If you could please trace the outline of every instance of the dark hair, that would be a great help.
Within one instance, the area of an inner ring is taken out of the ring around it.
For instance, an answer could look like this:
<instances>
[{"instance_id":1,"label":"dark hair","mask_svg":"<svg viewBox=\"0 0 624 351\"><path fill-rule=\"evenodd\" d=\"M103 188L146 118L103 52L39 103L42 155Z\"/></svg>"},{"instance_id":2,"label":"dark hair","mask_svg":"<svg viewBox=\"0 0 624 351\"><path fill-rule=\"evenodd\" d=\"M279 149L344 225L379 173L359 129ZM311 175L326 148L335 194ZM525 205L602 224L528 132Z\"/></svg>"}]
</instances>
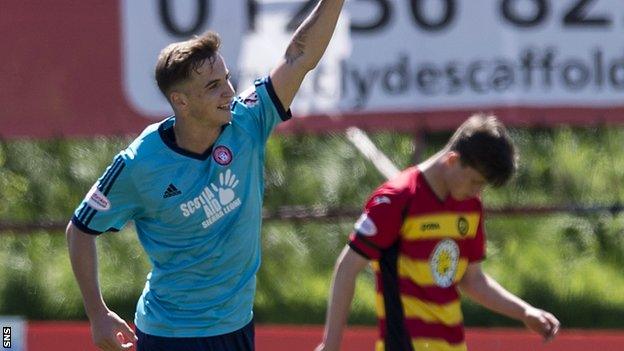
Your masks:
<instances>
[{"instance_id":1,"label":"dark hair","mask_svg":"<svg viewBox=\"0 0 624 351\"><path fill-rule=\"evenodd\" d=\"M155 77L159 88L164 95L168 98L169 90L178 83L190 77L192 71L196 71L207 59L213 62L220 46L221 40L218 34L211 31L209 31L201 35L186 41L173 43L164 48L160 53L155 68Z\"/></svg>"},{"instance_id":2,"label":"dark hair","mask_svg":"<svg viewBox=\"0 0 624 351\"><path fill-rule=\"evenodd\" d=\"M490 184L496 187L504 185L513 175L517 166L517 157L515 147L504 125L494 115L477 114L472 116L459 127L446 145L446 150L455 151L459 154L462 165L471 167L478 171L486 180Z\"/></svg>"}]
</instances>

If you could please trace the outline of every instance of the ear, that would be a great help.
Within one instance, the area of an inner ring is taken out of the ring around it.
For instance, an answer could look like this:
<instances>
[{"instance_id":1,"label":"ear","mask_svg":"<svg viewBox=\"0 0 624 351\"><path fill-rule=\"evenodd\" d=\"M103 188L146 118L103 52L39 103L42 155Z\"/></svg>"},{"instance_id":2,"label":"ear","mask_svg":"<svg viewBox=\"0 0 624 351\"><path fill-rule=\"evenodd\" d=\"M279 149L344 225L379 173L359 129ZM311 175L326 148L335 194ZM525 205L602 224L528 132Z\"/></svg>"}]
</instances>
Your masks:
<instances>
[{"instance_id":1,"label":"ear","mask_svg":"<svg viewBox=\"0 0 624 351\"><path fill-rule=\"evenodd\" d=\"M449 166L453 166L458 162L460 161L460 156L458 152L454 151L449 151L445 153L444 158L444 163L448 165Z\"/></svg>"},{"instance_id":2,"label":"ear","mask_svg":"<svg viewBox=\"0 0 624 351\"><path fill-rule=\"evenodd\" d=\"M174 110L185 110L188 106L188 100L185 94L181 92L177 91L172 91L169 95L169 99Z\"/></svg>"}]
</instances>

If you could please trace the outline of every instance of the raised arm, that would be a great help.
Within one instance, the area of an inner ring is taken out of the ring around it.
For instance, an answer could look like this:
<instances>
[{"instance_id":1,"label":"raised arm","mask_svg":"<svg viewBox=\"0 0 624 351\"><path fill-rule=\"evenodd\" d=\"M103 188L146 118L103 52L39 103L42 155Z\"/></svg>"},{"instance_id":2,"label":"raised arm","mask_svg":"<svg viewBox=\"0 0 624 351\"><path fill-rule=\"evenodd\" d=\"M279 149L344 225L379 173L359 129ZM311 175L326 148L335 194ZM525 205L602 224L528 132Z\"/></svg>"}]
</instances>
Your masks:
<instances>
[{"instance_id":1,"label":"raised arm","mask_svg":"<svg viewBox=\"0 0 624 351\"><path fill-rule=\"evenodd\" d=\"M67 241L70 259L74 274L82 294L85 310L90 322L93 341L101 350L109 351L126 350L131 348L136 339L134 332L117 314L109 310L103 300L98 281L97 254L95 242L95 236L83 232L70 222L66 230Z\"/></svg>"},{"instance_id":2,"label":"raised arm","mask_svg":"<svg viewBox=\"0 0 624 351\"><path fill-rule=\"evenodd\" d=\"M546 340L553 338L558 332L560 325L559 321L550 313L534 307L529 304L505 289L492 278L483 272L479 263L472 263L468 267L466 272L459 285L463 293L467 295L474 301L494 311L514 319L522 321L528 328L540 334Z\"/></svg>"},{"instance_id":3,"label":"raised arm","mask_svg":"<svg viewBox=\"0 0 624 351\"><path fill-rule=\"evenodd\" d=\"M321 0L310 14L297 29L290 42L284 55L276 67L271 71L270 76L276 93L285 109L289 108L306 74L317 66L327 47L334 31L340 13L343 6L344 0Z\"/></svg>"}]
</instances>

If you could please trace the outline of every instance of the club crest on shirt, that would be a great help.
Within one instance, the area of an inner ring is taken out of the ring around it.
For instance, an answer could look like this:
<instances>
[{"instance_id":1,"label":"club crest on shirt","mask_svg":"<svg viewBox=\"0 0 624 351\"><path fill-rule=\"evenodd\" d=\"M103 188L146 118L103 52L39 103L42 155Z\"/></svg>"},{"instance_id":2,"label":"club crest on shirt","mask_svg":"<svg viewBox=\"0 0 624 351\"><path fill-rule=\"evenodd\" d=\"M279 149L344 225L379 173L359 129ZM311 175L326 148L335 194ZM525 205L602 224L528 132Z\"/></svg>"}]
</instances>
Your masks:
<instances>
[{"instance_id":1,"label":"club crest on shirt","mask_svg":"<svg viewBox=\"0 0 624 351\"><path fill-rule=\"evenodd\" d=\"M223 166L226 166L230 164L232 160L232 153L228 147L221 145L215 148L212 155L213 155L213 159L219 164Z\"/></svg>"},{"instance_id":2,"label":"club crest on shirt","mask_svg":"<svg viewBox=\"0 0 624 351\"><path fill-rule=\"evenodd\" d=\"M363 213L355 224L354 228L356 232L365 236L373 236L377 234L377 228L375 224L372 219L368 217L367 213Z\"/></svg>"},{"instance_id":3,"label":"club crest on shirt","mask_svg":"<svg viewBox=\"0 0 624 351\"><path fill-rule=\"evenodd\" d=\"M98 188L96 183L90 190L87 194L85 198L89 206L96 210L101 211L108 211L111 207L111 202Z\"/></svg>"},{"instance_id":4,"label":"club crest on shirt","mask_svg":"<svg viewBox=\"0 0 624 351\"><path fill-rule=\"evenodd\" d=\"M468 233L469 227L469 223L467 219L463 217L459 217L458 220L457 225L458 231L460 234L460 235L464 236Z\"/></svg>"},{"instance_id":5,"label":"club crest on shirt","mask_svg":"<svg viewBox=\"0 0 624 351\"><path fill-rule=\"evenodd\" d=\"M459 248L456 242L450 239L446 239L441 241L437 244L430 257L429 263L432 276L435 283L438 287L446 288L452 285L456 274L459 260Z\"/></svg>"}]
</instances>

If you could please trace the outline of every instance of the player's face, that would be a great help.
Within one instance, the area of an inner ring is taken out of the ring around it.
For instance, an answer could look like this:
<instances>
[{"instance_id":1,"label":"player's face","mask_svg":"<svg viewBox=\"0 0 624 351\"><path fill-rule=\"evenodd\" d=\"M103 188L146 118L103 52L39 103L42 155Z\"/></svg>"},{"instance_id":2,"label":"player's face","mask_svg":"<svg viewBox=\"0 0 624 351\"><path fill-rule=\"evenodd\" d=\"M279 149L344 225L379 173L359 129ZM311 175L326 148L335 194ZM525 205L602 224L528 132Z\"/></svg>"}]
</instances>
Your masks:
<instances>
[{"instance_id":1,"label":"player's face","mask_svg":"<svg viewBox=\"0 0 624 351\"><path fill-rule=\"evenodd\" d=\"M188 108L190 117L209 124L220 126L230 122L231 118L230 104L234 95L234 90L230 82L230 75L226 65L221 55L217 54L213 61L207 60L201 65L197 71L192 72L191 77L185 87L185 92L189 103Z\"/></svg>"},{"instance_id":2,"label":"player's face","mask_svg":"<svg viewBox=\"0 0 624 351\"><path fill-rule=\"evenodd\" d=\"M453 198L460 201L479 196L480 194L487 184L486 180L478 171L471 167L462 165L458 157L457 160L450 165L447 183L450 194Z\"/></svg>"}]
</instances>

